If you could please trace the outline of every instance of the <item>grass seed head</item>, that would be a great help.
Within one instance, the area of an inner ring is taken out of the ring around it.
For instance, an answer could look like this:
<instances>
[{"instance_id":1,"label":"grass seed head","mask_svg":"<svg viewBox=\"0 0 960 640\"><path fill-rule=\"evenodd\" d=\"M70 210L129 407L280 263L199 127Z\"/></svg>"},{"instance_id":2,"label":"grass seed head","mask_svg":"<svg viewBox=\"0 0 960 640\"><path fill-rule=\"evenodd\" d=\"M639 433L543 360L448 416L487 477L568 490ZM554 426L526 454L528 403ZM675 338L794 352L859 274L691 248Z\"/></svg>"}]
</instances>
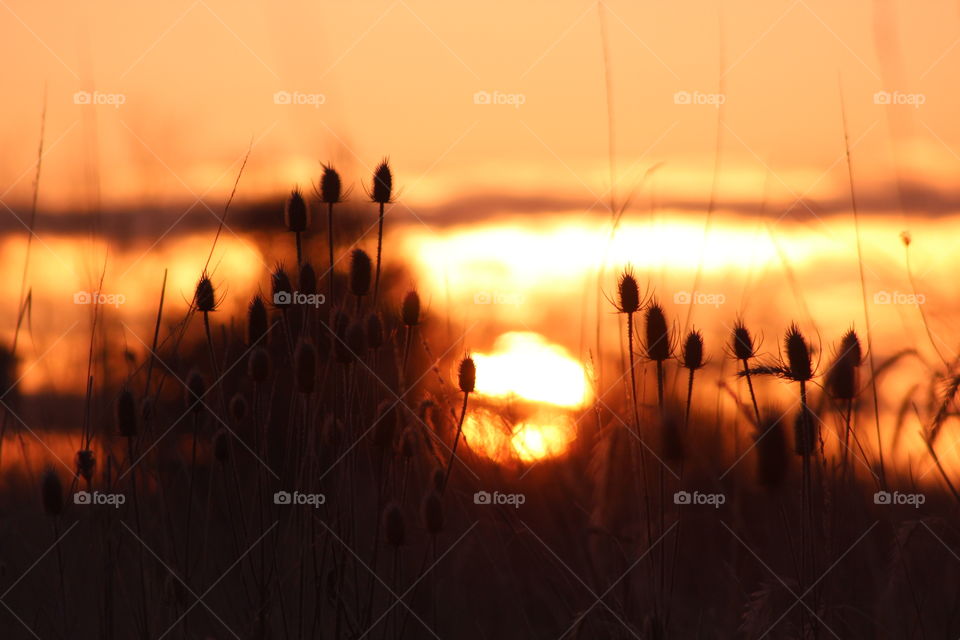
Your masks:
<instances>
[{"instance_id":1,"label":"grass seed head","mask_svg":"<svg viewBox=\"0 0 960 640\"><path fill-rule=\"evenodd\" d=\"M653 301L645 311L646 349L648 358L653 361L662 362L670 358L672 347L667 321L662 307L657 301Z\"/></svg>"},{"instance_id":2,"label":"grass seed head","mask_svg":"<svg viewBox=\"0 0 960 640\"><path fill-rule=\"evenodd\" d=\"M304 232L308 225L308 206L299 188L295 188L291 193L287 201L285 211L285 224L289 232Z\"/></svg>"},{"instance_id":3,"label":"grass seed head","mask_svg":"<svg viewBox=\"0 0 960 640\"><path fill-rule=\"evenodd\" d=\"M470 393L475 390L476 378L476 368L475 363L472 357L467 356L461 360L458 369L458 385L462 393Z\"/></svg>"},{"instance_id":4,"label":"grass seed head","mask_svg":"<svg viewBox=\"0 0 960 640\"><path fill-rule=\"evenodd\" d=\"M323 203L332 204L340 202L341 198L341 180L337 171L331 166L323 165L324 169L321 179L320 188L320 196Z\"/></svg>"},{"instance_id":5,"label":"grass seed head","mask_svg":"<svg viewBox=\"0 0 960 640\"><path fill-rule=\"evenodd\" d=\"M403 324L409 327L417 326L420 321L420 317L421 307L419 294L414 290L410 290L404 297L401 308L401 317Z\"/></svg>"},{"instance_id":6,"label":"grass seed head","mask_svg":"<svg viewBox=\"0 0 960 640\"><path fill-rule=\"evenodd\" d=\"M117 429L121 436L129 438L135 437L138 431L137 425L138 417L138 412L136 402L131 391L125 388L120 393L116 401L115 414Z\"/></svg>"},{"instance_id":7,"label":"grass seed head","mask_svg":"<svg viewBox=\"0 0 960 640\"><path fill-rule=\"evenodd\" d=\"M51 468L47 468L43 474L41 488L42 507L47 514L53 516L59 516L63 510L64 504L63 486L59 477L55 471Z\"/></svg>"},{"instance_id":8,"label":"grass seed head","mask_svg":"<svg viewBox=\"0 0 960 640\"><path fill-rule=\"evenodd\" d=\"M385 159L375 168L371 193L371 198L373 202L384 204L391 202L392 190L392 174L387 159Z\"/></svg>"}]
</instances>

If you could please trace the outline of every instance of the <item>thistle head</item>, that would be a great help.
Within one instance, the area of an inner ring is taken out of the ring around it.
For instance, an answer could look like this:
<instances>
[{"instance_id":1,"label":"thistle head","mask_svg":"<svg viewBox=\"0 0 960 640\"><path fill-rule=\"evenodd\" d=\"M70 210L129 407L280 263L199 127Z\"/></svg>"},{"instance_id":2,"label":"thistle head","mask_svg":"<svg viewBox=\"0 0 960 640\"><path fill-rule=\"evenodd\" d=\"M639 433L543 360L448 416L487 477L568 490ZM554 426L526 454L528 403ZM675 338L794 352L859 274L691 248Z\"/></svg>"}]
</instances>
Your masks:
<instances>
[{"instance_id":1,"label":"thistle head","mask_svg":"<svg viewBox=\"0 0 960 640\"><path fill-rule=\"evenodd\" d=\"M420 314L421 308L419 295L415 290L411 290L404 297L401 308L401 317L403 324L409 327L417 326L420 321Z\"/></svg>"},{"instance_id":2,"label":"thistle head","mask_svg":"<svg viewBox=\"0 0 960 640\"><path fill-rule=\"evenodd\" d=\"M132 393L129 389L124 388L120 393L117 399L115 409L115 416L117 428L121 436L129 438L136 436L138 429L137 430L138 412L136 402Z\"/></svg>"},{"instance_id":3,"label":"thistle head","mask_svg":"<svg viewBox=\"0 0 960 640\"><path fill-rule=\"evenodd\" d=\"M349 285L352 294L356 296L364 296L369 292L371 281L372 267L372 263L368 254L361 249L357 248L352 251L351 255L349 277Z\"/></svg>"},{"instance_id":4,"label":"thistle head","mask_svg":"<svg viewBox=\"0 0 960 640\"><path fill-rule=\"evenodd\" d=\"M52 468L48 468L44 471L41 483L41 493L42 503L44 510L48 515L57 516L62 512L64 505L63 487L60 478Z\"/></svg>"},{"instance_id":5,"label":"thistle head","mask_svg":"<svg viewBox=\"0 0 960 640\"><path fill-rule=\"evenodd\" d=\"M466 393L470 393L475 390L476 376L476 368L475 363L472 357L468 356L463 358L459 364L458 371L458 385L461 392Z\"/></svg>"},{"instance_id":6,"label":"thistle head","mask_svg":"<svg viewBox=\"0 0 960 640\"><path fill-rule=\"evenodd\" d=\"M704 366L704 358L703 356L704 346L702 334L699 330L693 330L688 333L682 349L682 361L683 367L693 371L700 369Z\"/></svg>"},{"instance_id":7,"label":"thistle head","mask_svg":"<svg viewBox=\"0 0 960 640\"><path fill-rule=\"evenodd\" d=\"M620 277L618 283L618 310L622 313L632 314L638 311L640 306L640 296L637 282L632 272L628 269L623 272Z\"/></svg>"},{"instance_id":8,"label":"thistle head","mask_svg":"<svg viewBox=\"0 0 960 640\"><path fill-rule=\"evenodd\" d=\"M321 178L320 187L320 194L322 203L334 204L341 201L341 180L337 171L331 166L323 164L324 171Z\"/></svg>"},{"instance_id":9,"label":"thistle head","mask_svg":"<svg viewBox=\"0 0 960 640\"><path fill-rule=\"evenodd\" d=\"M391 202L392 190L392 175L386 158L379 163L374 172L373 181L370 194L373 202L381 204L385 204Z\"/></svg>"},{"instance_id":10,"label":"thistle head","mask_svg":"<svg viewBox=\"0 0 960 640\"><path fill-rule=\"evenodd\" d=\"M290 278L286 271L282 265L277 265L271 275L271 284L272 298L274 306L281 309L288 309L292 304L292 292L293 290Z\"/></svg>"},{"instance_id":11,"label":"thistle head","mask_svg":"<svg viewBox=\"0 0 960 640\"><path fill-rule=\"evenodd\" d=\"M285 212L285 223L288 231L293 232L302 232L306 230L308 223L308 205L298 187L293 189L286 203Z\"/></svg>"},{"instance_id":12,"label":"thistle head","mask_svg":"<svg viewBox=\"0 0 960 640\"><path fill-rule=\"evenodd\" d=\"M796 324L792 324L785 334L784 345L787 356L787 376L794 381L809 381L813 375L813 370L810 353L809 345Z\"/></svg>"},{"instance_id":13,"label":"thistle head","mask_svg":"<svg viewBox=\"0 0 960 640\"><path fill-rule=\"evenodd\" d=\"M749 331L739 318L734 326L732 337L732 351L735 358L740 361L749 360L755 356L755 348L752 336Z\"/></svg>"},{"instance_id":14,"label":"thistle head","mask_svg":"<svg viewBox=\"0 0 960 640\"><path fill-rule=\"evenodd\" d=\"M249 346L256 344L260 341L267 332L268 328L268 315L266 307L262 298L259 294L255 294L248 307L247 318L247 342Z\"/></svg>"},{"instance_id":15,"label":"thistle head","mask_svg":"<svg viewBox=\"0 0 960 640\"><path fill-rule=\"evenodd\" d=\"M217 303L214 287L209 277L205 273L197 283L194 300L195 305L198 310L205 313L215 311Z\"/></svg>"},{"instance_id":16,"label":"thistle head","mask_svg":"<svg viewBox=\"0 0 960 640\"><path fill-rule=\"evenodd\" d=\"M663 362L670 358L672 348L667 321L662 307L657 301L653 301L646 310L645 315L646 349L648 359L658 362Z\"/></svg>"}]
</instances>

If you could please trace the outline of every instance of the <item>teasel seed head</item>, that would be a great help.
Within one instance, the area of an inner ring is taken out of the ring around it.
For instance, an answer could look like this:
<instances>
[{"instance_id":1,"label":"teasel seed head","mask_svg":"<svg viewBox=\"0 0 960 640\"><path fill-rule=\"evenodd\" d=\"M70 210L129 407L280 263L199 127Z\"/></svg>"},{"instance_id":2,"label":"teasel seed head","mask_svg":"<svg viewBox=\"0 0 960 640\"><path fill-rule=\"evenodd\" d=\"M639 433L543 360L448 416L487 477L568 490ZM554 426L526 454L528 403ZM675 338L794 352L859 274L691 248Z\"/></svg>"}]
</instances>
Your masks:
<instances>
[{"instance_id":1,"label":"teasel seed head","mask_svg":"<svg viewBox=\"0 0 960 640\"><path fill-rule=\"evenodd\" d=\"M426 530L431 536L435 536L442 532L444 524L444 517L442 503L439 494L435 489L431 489L425 495L422 503L421 512L424 526Z\"/></svg>"},{"instance_id":2,"label":"teasel seed head","mask_svg":"<svg viewBox=\"0 0 960 640\"><path fill-rule=\"evenodd\" d=\"M295 355L295 370L297 390L303 394L309 394L313 392L315 388L317 354L315 346L310 342L304 341L300 341L297 347Z\"/></svg>"},{"instance_id":3,"label":"teasel seed head","mask_svg":"<svg viewBox=\"0 0 960 640\"><path fill-rule=\"evenodd\" d=\"M742 321L738 319L734 327L732 338L732 348L733 354L736 359L741 361L752 359L755 355L755 348L751 334Z\"/></svg>"},{"instance_id":4,"label":"teasel seed head","mask_svg":"<svg viewBox=\"0 0 960 640\"><path fill-rule=\"evenodd\" d=\"M390 203L392 194L392 174L387 159L383 159L374 172L373 182L370 195L373 202L383 204Z\"/></svg>"},{"instance_id":5,"label":"teasel seed head","mask_svg":"<svg viewBox=\"0 0 960 640\"><path fill-rule=\"evenodd\" d=\"M268 313L262 297L257 293L252 299L248 307L247 320L247 345L251 346L259 342L268 331Z\"/></svg>"},{"instance_id":6,"label":"teasel seed head","mask_svg":"<svg viewBox=\"0 0 960 640\"><path fill-rule=\"evenodd\" d=\"M632 314L637 312L640 307L640 296L637 282L633 274L630 269L626 269L620 276L618 284L618 310L622 313Z\"/></svg>"},{"instance_id":7,"label":"teasel seed head","mask_svg":"<svg viewBox=\"0 0 960 640\"><path fill-rule=\"evenodd\" d=\"M859 384L858 380L859 368L862 363L862 351L860 341L854 330L850 329L843 337L836 358L827 374L826 387L831 396L840 400L851 400L855 398L858 392Z\"/></svg>"},{"instance_id":8,"label":"teasel seed head","mask_svg":"<svg viewBox=\"0 0 960 640\"><path fill-rule=\"evenodd\" d=\"M337 171L331 166L324 164L323 166L324 170L321 178L320 191L321 201L328 204L334 204L340 202L341 198L341 180Z\"/></svg>"},{"instance_id":9,"label":"teasel seed head","mask_svg":"<svg viewBox=\"0 0 960 640\"><path fill-rule=\"evenodd\" d=\"M248 361L248 373L251 379L257 383L263 383L269 378L271 366L271 359L268 352L262 347L256 347L250 354Z\"/></svg>"},{"instance_id":10,"label":"teasel seed head","mask_svg":"<svg viewBox=\"0 0 960 640\"><path fill-rule=\"evenodd\" d=\"M43 474L41 483L41 491L42 503L44 510L48 515L55 516L59 516L63 510L64 504L63 486L60 479L55 470L51 468L47 468Z\"/></svg>"},{"instance_id":11,"label":"teasel seed head","mask_svg":"<svg viewBox=\"0 0 960 640\"><path fill-rule=\"evenodd\" d=\"M646 310L645 315L646 345L647 357L652 361L663 362L670 358L672 347L667 321L662 307L655 299Z\"/></svg>"},{"instance_id":12,"label":"teasel seed head","mask_svg":"<svg viewBox=\"0 0 960 640\"><path fill-rule=\"evenodd\" d=\"M125 388L121 390L116 402L115 414L117 429L121 436L129 438L136 436L138 431L137 425L138 417L137 405L132 393L129 389Z\"/></svg>"},{"instance_id":13,"label":"teasel seed head","mask_svg":"<svg viewBox=\"0 0 960 640\"><path fill-rule=\"evenodd\" d=\"M461 360L458 370L458 385L462 393L470 393L475 390L476 378L476 368L475 363L472 357L468 356Z\"/></svg>"},{"instance_id":14,"label":"teasel seed head","mask_svg":"<svg viewBox=\"0 0 960 640\"><path fill-rule=\"evenodd\" d=\"M701 332L697 330L691 330L688 334L683 346L682 353L682 363L684 368L693 371L700 369L704 366L704 359L703 354L704 348L703 337Z\"/></svg>"},{"instance_id":15,"label":"teasel seed head","mask_svg":"<svg viewBox=\"0 0 960 640\"><path fill-rule=\"evenodd\" d=\"M304 262L300 268L298 279L299 292L308 295L314 295L317 291L317 282L316 273L310 262Z\"/></svg>"},{"instance_id":16,"label":"teasel seed head","mask_svg":"<svg viewBox=\"0 0 960 640\"><path fill-rule=\"evenodd\" d=\"M417 326L420 322L420 317L421 307L419 294L415 290L411 290L404 297L401 308L401 317L403 324L409 327Z\"/></svg>"},{"instance_id":17,"label":"teasel seed head","mask_svg":"<svg viewBox=\"0 0 960 640\"><path fill-rule=\"evenodd\" d=\"M351 293L356 296L366 296L370 289L372 269L372 265L371 260L367 253L358 248L352 251L351 255L349 277L349 284Z\"/></svg>"},{"instance_id":18,"label":"teasel seed head","mask_svg":"<svg viewBox=\"0 0 960 640\"><path fill-rule=\"evenodd\" d=\"M289 308L292 303L292 294L293 288L288 274L282 265L277 265L271 275L271 286L273 303L275 307L283 309Z\"/></svg>"},{"instance_id":19,"label":"teasel seed head","mask_svg":"<svg viewBox=\"0 0 960 640\"><path fill-rule=\"evenodd\" d=\"M206 383L201 373L196 370L192 370L188 376L186 381L185 398L186 405L189 411L194 414L200 413L204 406L202 399L206 392Z\"/></svg>"},{"instance_id":20,"label":"teasel seed head","mask_svg":"<svg viewBox=\"0 0 960 640\"><path fill-rule=\"evenodd\" d=\"M406 541L406 531L405 520L400 506L395 502L391 502L385 508L383 514L382 524L386 540L388 544L396 548L403 546Z\"/></svg>"},{"instance_id":21,"label":"teasel seed head","mask_svg":"<svg viewBox=\"0 0 960 640\"><path fill-rule=\"evenodd\" d=\"M286 203L285 214L285 223L289 232L302 232L306 230L308 223L308 206L299 188L296 188L292 190Z\"/></svg>"},{"instance_id":22,"label":"teasel seed head","mask_svg":"<svg viewBox=\"0 0 960 640\"><path fill-rule=\"evenodd\" d=\"M75 459L76 475L83 478L88 484L91 480L96 466L96 458L93 450L84 449L77 452Z\"/></svg>"},{"instance_id":23,"label":"teasel seed head","mask_svg":"<svg viewBox=\"0 0 960 640\"><path fill-rule=\"evenodd\" d=\"M795 381L807 381L812 378L813 372L809 346L796 324L792 324L786 334L784 342L787 358L787 371L790 378Z\"/></svg>"},{"instance_id":24,"label":"teasel seed head","mask_svg":"<svg viewBox=\"0 0 960 640\"><path fill-rule=\"evenodd\" d=\"M214 288L212 282L208 276L204 273L201 277L196 287L194 302L198 310L205 313L216 311L217 302Z\"/></svg>"}]
</instances>

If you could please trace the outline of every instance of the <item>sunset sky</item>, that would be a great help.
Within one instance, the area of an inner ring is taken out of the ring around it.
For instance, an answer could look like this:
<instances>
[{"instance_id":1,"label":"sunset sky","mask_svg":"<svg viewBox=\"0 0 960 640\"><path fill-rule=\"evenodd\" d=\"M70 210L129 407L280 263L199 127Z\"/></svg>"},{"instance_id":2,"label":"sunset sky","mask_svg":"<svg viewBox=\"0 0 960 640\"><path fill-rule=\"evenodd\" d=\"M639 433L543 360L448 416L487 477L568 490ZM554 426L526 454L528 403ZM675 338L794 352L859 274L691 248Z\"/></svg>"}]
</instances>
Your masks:
<instances>
[{"instance_id":1,"label":"sunset sky","mask_svg":"<svg viewBox=\"0 0 960 640\"><path fill-rule=\"evenodd\" d=\"M172 207L202 196L213 202L226 197L250 141L254 146L239 197L253 198L317 180L321 160L337 163L359 196L370 169L384 154L394 163L400 195L408 205L455 220L474 206L486 211L517 205L532 210L583 210L608 197L609 171L602 26L608 34L617 191L620 201L650 173L637 197L698 208L710 197L720 108L719 205L749 213L764 199L786 208L798 198L845 204L848 194L841 119L840 87L845 99L858 188L866 206L901 215L896 182L908 189L907 208L918 211L931 203L916 187L939 190L938 213L958 200L952 179L960 167L960 97L953 72L960 57L960 13L956 2L778 0L771 2L555 2L462 4L430 1L257 3L202 0L162 3L37 3L9 0L0 5L5 95L0 123L4 145L2 200L13 207L28 202L46 90L47 110L41 208L62 211L144 203ZM488 92L495 104L477 104L476 92ZM877 104L876 92L887 92L894 104ZM277 104L277 91L302 104ZM502 203L483 208L478 193Z\"/></svg>"}]
</instances>

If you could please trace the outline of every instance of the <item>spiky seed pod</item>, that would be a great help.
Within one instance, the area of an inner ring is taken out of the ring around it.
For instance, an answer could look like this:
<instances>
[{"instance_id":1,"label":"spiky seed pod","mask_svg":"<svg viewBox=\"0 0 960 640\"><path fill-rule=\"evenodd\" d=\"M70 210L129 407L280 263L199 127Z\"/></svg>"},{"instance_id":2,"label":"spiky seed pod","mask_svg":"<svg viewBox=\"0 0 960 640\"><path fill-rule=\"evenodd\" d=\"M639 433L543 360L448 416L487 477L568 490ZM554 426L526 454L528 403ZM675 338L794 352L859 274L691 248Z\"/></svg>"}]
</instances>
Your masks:
<instances>
[{"instance_id":1,"label":"spiky seed pod","mask_svg":"<svg viewBox=\"0 0 960 640\"><path fill-rule=\"evenodd\" d=\"M298 280L299 289L300 293L307 295L314 295L317 291L317 280L315 271L311 264L305 261L300 268Z\"/></svg>"},{"instance_id":2,"label":"spiky seed pod","mask_svg":"<svg viewBox=\"0 0 960 640\"><path fill-rule=\"evenodd\" d=\"M802 457L806 457L812 455L815 450L819 431L816 426L814 418L809 409L802 407L795 417L794 426L794 448L795 454Z\"/></svg>"},{"instance_id":3,"label":"spiky seed pod","mask_svg":"<svg viewBox=\"0 0 960 640\"><path fill-rule=\"evenodd\" d=\"M781 487L784 483L789 466L789 455L787 439L783 426L783 412L767 406L761 414L761 421L754 435L757 454L757 478L760 485L769 489L775 489Z\"/></svg>"},{"instance_id":4,"label":"spiky seed pod","mask_svg":"<svg viewBox=\"0 0 960 640\"><path fill-rule=\"evenodd\" d=\"M272 297L274 306L283 309L289 308L292 303L292 286L289 276L282 265L278 265L271 275L271 281Z\"/></svg>"},{"instance_id":5,"label":"spiky seed pod","mask_svg":"<svg viewBox=\"0 0 960 640\"><path fill-rule=\"evenodd\" d=\"M421 308L419 295L415 290L411 290L404 297L401 308L401 317L403 324L409 327L417 326L420 321L420 314Z\"/></svg>"},{"instance_id":6,"label":"spiky seed pod","mask_svg":"<svg viewBox=\"0 0 960 640\"><path fill-rule=\"evenodd\" d=\"M194 303L200 312L213 312L216 308L216 296L212 282L208 276L204 274L199 281L196 287Z\"/></svg>"},{"instance_id":7,"label":"spiky seed pod","mask_svg":"<svg viewBox=\"0 0 960 640\"><path fill-rule=\"evenodd\" d=\"M379 315L375 313L371 313L367 318L366 322L367 340L367 344L368 348L374 351L378 350L383 344L383 327Z\"/></svg>"},{"instance_id":8,"label":"spiky seed pod","mask_svg":"<svg viewBox=\"0 0 960 640\"><path fill-rule=\"evenodd\" d=\"M83 478L88 484L91 480L96 466L96 459L93 451L89 450L79 450L76 455L75 461L76 469L76 475Z\"/></svg>"},{"instance_id":9,"label":"spiky seed pod","mask_svg":"<svg viewBox=\"0 0 960 640\"><path fill-rule=\"evenodd\" d=\"M371 193L371 198L373 202L385 204L390 202L392 193L392 174L388 164L388 160L384 159L375 169Z\"/></svg>"},{"instance_id":10,"label":"spiky seed pod","mask_svg":"<svg viewBox=\"0 0 960 640\"><path fill-rule=\"evenodd\" d=\"M399 505L395 502L392 502L384 508L382 523L386 542L393 547L398 548L404 545L406 541L406 528L403 513Z\"/></svg>"},{"instance_id":11,"label":"spiky seed pod","mask_svg":"<svg viewBox=\"0 0 960 640\"><path fill-rule=\"evenodd\" d=\"M308 223L308 206L299 188L295 188L292 192L286 203L285 214L285 224L289 232L302 232L306 230Z\"/></svg>"},{"instance_id":12,"label":"spiky seed pod","mask_svg":"<svg viewBox=\"0 0 960 640\"><path fill-rule=\"evenodd\" d=\"M331 166L323 165L324 169L321 179L320 188L320 193L322 202L332 204L340 202L341 196L341 180L337 171Z\"/></svg>"},{"instance_id":13,"label":"spiky seed pod","mask_svg":"<svg viewBox=\"0 0 960 640\"><path fill-rule=\"evenodd\" d=\"M213 450L215 459L221 464L225 464L229 458L229 434L226 430L221 428L215 435L213 441Z\"/></svg>"},{"instance_id":14,"label":"spiky seed pod","mask_svg":"<svg viewBox=\"0 0 960 640\"><path fill-rule=\"evenodd\" d=\"M240 393L235 393L231 399L229 405L229 411L235 423L241 423L246 416L248 405L244 396Z\"/></svg>"},{"instance_id":15,"label":"spiky seed pod","mask_svg":"<svg viewBox=\"0 0 960 640\"><path fill-rule=\"evenodd\" d=\"M248 307L247 318L247 346L256 344L266 333L268 329L268 315L266 307L261 296L257 293L252 299Z\"/></svg>"},{"instance_id":16,"label":"spiky seed pod","mask_svg":"<svg viewBox=\"0 0 960 640\"><path fill-rule=\"evenodd\" d=\"M473 358L468 356L462 359L459 365L458 372L458 385L462 393L470 393L475 390L476 378L476 367Z\"/></svg>"},{"instance_id":17,"label":"spiky seed pod","mask_svg":"<svg viewBox=\"0 0 960 640\"><path fill-rule=\"evenodd\" d=\"M206 383L202 375L196 370L192 370L187 378L185 393L185 402L187 407L190 412L196 414L202 411L204 405L202 399L206 392Z\"/></svg>"},{"instance_id":18,"label":"spiky seed pod","mask_svg":"<svg viewBox=\"0 0 960 640\"><path fill-rule=\"evenodd\" d=\"M257 383L264 383L268 378L270 373L271 363L270 357L267 351L261 347L256 347L251 353L248 360L248 373L251 379Z\"/></svg>"},{"instance_id":19,"label":"spiky seed pod","mask_svg":"<svg viewBox=\"0 0 960 640\"><path fill-rule=\"evenodd\" d=\"M132 393L129 389L123 389L120 393L117 399L115 409L115 416L117 428L121 436L128 438L136 436L138 431L137 424L138 413L136 403Z\"/></svg>"},{"instance_id":20,"label":"spiky seed pod","mask_svg":"<svg viewBox=\"0 0 960 640\"><path fill-rule=\"evenodd\" d=\"M295 370L297 389L300 393L309 394L313 392L315 388L317 354L315 346L311 342L301 341L296 349L295 358Z\"/></svg>"},{"instance_id":21,"label":"spiky seed pod","mask_svg":"<svg viewBox=\"0 0 960 640\"><path fill-rule=\"evenodd\" d=\"M401 456L408 459L412 458L417 452L419 441L419 436L417 430L411 426L407 426L403 431L400 436L398 449Z\"/></svg>"},{"instance_id":22,"label":"spiky seed pod","mask_svg":"<svg viewBox=\"0 0 960 640\"><path fill-rule=\"evenodd\" d=\"M348 349L353 353L355 357L361 357L367 350L366 330L364 324L358 321L352 322L347 330L346 339Z\"/></svg>"},{"instance_id":23,"label":"spiky seed pod","mask_svg":"<svg viewBox=\"0 0 960 640\"><path fill-rule=\"evenodd\" d=\"M64 500L62 483L56 472L51 468L47 468L44 472L42 479L41 490L42 503L44 510L48 515L57 516L61 514L64 506Z\"/></svg>"},{"instance_id":24,"label":"spiky seed pod","mask_svg":"<svg viewBox=\"0 0 960 640\"><path fill-rule=\"evenodd\" d=\"M859 383L858 379L859 367L862 362L862 352L859 339L855 332L851 329L844 335L835 360L827 374L826 387L831 396L839 400L852 400L858 393Z\"/></svg>"},{"instance_id":25,"label":"spiky seed pod","mask_svg":"<svg viewBox=\"0 0 960 640\"><path fill-rule=\"evenodd\" d=\"M795 381L809 381L813 375L809 346L795 323L787 331L784 342L787 358L787 371L790 378Z\"/></svg>"},{"instance_id":26,"label":"spiky seed pod","mask_svg":"<svg viewBox=\"0 0 960 640\"><path fill-rule=\"evenodd\" d=\"M682 359L683 367L692 371L698 370L704 366L703 352L704 348L703 337L700 331L696 330L692 330L688 334L683 346L682 353Z\"/></svg>"},{"instance_id":27,"label":"spiky seed pod","mask_svg":"<svg viewBox=\"0 0 960 640\"><path fill-rule=\"evenodd\" d=\"M441 499L436 490L430 490L424 497L421 507L421 513L425 529L431 536L435 536L442 532L444 523L444 517Z\"/></svg>"},{"instance_id":28,"label":"spiky seed pod","mask_svg":"<svg viewBox=\"0 0 960 640\"><path fill-rule=\"evenodd\" d=\"M389 449L393 446L395 436L402 426L401 421L401 414L397 407L396 403L392 403L388 400L384 400L377 408L377 421L373 429L372 437L374 445L381 453Z\"/></svg>"},{"instance_id":29,"label":"spiky seed pod","mask_svg":"<svg viewBox=\"0 0 960 640\"><path fill-rule=\"evenodd\" d=\"M622 313L632 314L638 311L640 306L640 296L637 281L631 272L627 269L620 277L618 284L618 310Z\"/></svg>"},{"instance_id":30,"label":"spiky seed pod","mask_svg":"<svg viewBox=\"0 0 960 640\"><path fill-rule=\"evenodd\" d=\"M752 359L755 355L755 349L752 337L749 331L739 319L734 326L732 338L732 348L735 358L742 361Z\"/></svg>"},{"instance_id":31,"label":"spiky seed pod","mask_svg":"<svg viewBox=\"0 0 960 640\"><path fill-rule=\"evenodd\" d=\"M355 358L354 353L348 348L347 337L348 329L350 325L349 317L343 312L338 310L335 315L332 328L333 334L331 337L334 349L334 353L336 361L341 364L351 364Z\"/></svg>"},{"instance_id":32,"label":"spiky seed pod","mask_svg":"<svg viewBox=\"0 0 960 640\"><path fill-rule=\"evenodd\" d=\"M663 362L670 358L671 352L671 342L666 318L662 306L655 300L646 310L645 315L646 345L647 357L652 361Z\"/></svg>"},{"instance_id":33,"label":"spiky seed pod","mask_svg":"<svg viewBox=\"0 0 960 640\"><path fill-rule=\"evenodd\" d=\"M356 296L366 296L370 289L372 269L372 263L370 257L361 249L357 248L352 251L351 255L349 275L349 283L351 293Z\"/></svg>"}]
</instances>

